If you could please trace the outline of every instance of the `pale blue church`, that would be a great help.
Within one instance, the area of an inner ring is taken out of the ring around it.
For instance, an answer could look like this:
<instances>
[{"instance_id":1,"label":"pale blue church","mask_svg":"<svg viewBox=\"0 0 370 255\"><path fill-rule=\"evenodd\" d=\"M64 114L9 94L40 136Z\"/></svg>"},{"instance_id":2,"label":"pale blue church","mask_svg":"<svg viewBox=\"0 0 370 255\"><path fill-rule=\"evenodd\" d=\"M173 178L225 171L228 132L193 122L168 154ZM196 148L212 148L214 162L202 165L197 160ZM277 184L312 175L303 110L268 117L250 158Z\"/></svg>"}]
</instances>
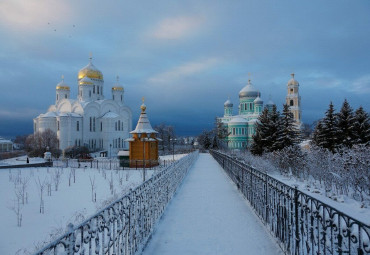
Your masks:
<instances>
[{"instance_id":1,"label":"pale blue church","mask_svg":"<svg viewBox=\"0 0 370 255\"><path fill-rule=\"evenodd\" d=\"M229 134L225 140L229 149L242 149L248 147L251 143L253 138L252 137L255 133L255 126L256 122L264 107L264 103L261 97L260 91L255 88L252 84L250 78L247 85L239 92L239 98L238 115L233 115L233 103L228 99L224 104L224 116L218 118L218 121L222 123L227 129ZM274 103L270 100L265 106L272 110Z\"/></svg>"},{"instance_id":2,"label":"pale blue church","mask_svg":"<svg viewBox=\"0 0 370 255\"><path fill-rule=\"evenodd\" d=\"M264 104L261 98L261 93L252 84L250 78L247 84L239 93L238 115L233 115L233 103L228 99L224 104L224 116L216 118L218 122L223 124L227 129L229 134L224 140L228 148L233 149L244 149L250 146L253 140L253 136L255 133L256 123L264 108ZM294 74L291 74L292 78L287 82L287 91L286 102L289 106L290 111L292 112L298 128L301 128L301 99L299 95L299 83L294 78ZM271 99L268 102L265 106L270 112L275 104Z\"/></svg>"}]
</instances>

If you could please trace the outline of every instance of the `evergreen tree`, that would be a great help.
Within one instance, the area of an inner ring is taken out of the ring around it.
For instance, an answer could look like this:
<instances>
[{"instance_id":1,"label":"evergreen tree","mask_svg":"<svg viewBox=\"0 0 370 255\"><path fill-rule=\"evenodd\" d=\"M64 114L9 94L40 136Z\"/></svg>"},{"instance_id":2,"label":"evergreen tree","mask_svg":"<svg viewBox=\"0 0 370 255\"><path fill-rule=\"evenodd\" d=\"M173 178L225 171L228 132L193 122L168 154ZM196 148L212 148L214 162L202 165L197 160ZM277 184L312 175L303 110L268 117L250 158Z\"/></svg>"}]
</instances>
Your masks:
<instances>
[{"instance_id":1,"label":"evergreen tree","mask_svg":"<svg viewBox=\"0 0 370 255\"><path fill-rule=\"evenodd\" d=\"M354 120L353 111L349 104L347 100L345 99L343 103L342 107L340 111L337 115L337 126L338 130L337 135L337 141L338 145L343 145L346 147L351 147L354 141L354 137L353 128Z\"/></svg>"},{"instance_id":2,"label":"evergreen tree","mask_svg":"<svg viewBox=\"0 0 370 255\"><path fill-rule=\"evenodd\" d=\"M319 146L329 149L333 153L337 147L338 144L337 139L338 130L337 125L337 119L334 107L331 101L329 107L326 112L325 116L322 121L323 128L321 134L321 140Z\"/></svg>"},{"instance_id":3,"label":"evergreen tree","mask_svg":"<svg viewBox=\"0 0 370 255\"><path fill-rule=\"evenodd\" d=\"M289 109L289 106L286 104L283 105L283 110L280 122L280 126L279 127L281 131L279 133L279 137L277 137L277 142L279 143L279 147L283 148L291 146L297 143L299 139L299 133L297 129L293 114L292 113Z\"/></svg>"},{"instance_id":4,"label":"evergreen tree","mask_svg":"<svg viewBox=\"0 0 370 255\"><path fill-rule=\"evenodd\" d=\"M274 105L269 115L269 126L268 124L269 129L267 133L268 134L265 139L266 139L267 143L266 150L270 152L282 149L284 146L282 142L283 133L282 128L282 123L279 110L278 112L276 106L277 105Z\"/></svg>"},{"instance_id":5,"label":"evergreen tree","mask_svg":"<svg viewBox=\"0 0 370 255\"><path fill-rule=\"evenodd\" d=\"M361 106L355 112L353 128L354 140L354 144L365 144L369 142L370 140L370 123L369 116L364 110Z\"/></svg>"},{"instance_id":6,"label":"evergreen tree","mask_svg":"<svg viewBox=\"0 0 370 255\"><path fill-rule=\"evenodd\" d=\"M315 129L312 136L312 141L315 145L320 146L320 145L323 141L323 127L322 120L319 120L316 125Z\"/></svg>"},{"instance_id":7,"label":"evergreen tree","mask_svg":"<svg viewBox=\"0 0 370 255\"><path fill-rule=\"evenodd\" d=\"M253 142L250 149L252 154L257 155L262 155L263 151L266 146L267 145L265 140L263 139L267 136L266 132L268 132L269 116L269 112L267 108L268 107L265 107L258 119L258 120L255 125L255 134L251 137L253 137Z\"/></svg>"}]
</instances>

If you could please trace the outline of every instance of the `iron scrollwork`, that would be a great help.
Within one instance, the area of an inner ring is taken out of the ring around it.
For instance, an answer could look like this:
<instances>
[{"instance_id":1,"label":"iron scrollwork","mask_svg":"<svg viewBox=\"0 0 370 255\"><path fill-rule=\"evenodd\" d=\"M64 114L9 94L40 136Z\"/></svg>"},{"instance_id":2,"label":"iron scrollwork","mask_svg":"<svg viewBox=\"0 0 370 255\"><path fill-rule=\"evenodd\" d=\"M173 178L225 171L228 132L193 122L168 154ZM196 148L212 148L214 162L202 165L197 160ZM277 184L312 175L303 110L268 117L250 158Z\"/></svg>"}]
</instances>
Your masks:
<instances>
[{"instance_id":1,"label":"iron scrollwork","mask_svg":"<svg viewBox=\"0 0 370 255\"><path fill-rule=\"evenodd\" d=\"M211 151L212 156L215 158L248 201L256 213L277 240L280 246L286 254L303 255L316 255L320 254L329 255L334 255L354 254L359 255L370 254L370 226L361 222L297 189L296 187L292 187L248 165L229 155L216 151Z\"/></svg>"}]
</instances>

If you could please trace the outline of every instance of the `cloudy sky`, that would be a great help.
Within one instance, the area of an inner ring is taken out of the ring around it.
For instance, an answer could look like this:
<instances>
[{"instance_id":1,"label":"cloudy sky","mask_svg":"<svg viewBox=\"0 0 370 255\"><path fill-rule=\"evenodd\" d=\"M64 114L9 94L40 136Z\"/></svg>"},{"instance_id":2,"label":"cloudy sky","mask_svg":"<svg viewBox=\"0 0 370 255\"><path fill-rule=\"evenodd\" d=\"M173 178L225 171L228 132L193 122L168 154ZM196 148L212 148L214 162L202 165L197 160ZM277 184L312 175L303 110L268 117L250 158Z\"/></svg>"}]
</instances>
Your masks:
<instances>
[{"instance_id":1,"label":"cloudy sky","mask_svg":"<svg viewBox=\"0 0 370 255\"><path fill-rule=\"evenodd\" d=\"M264 101L268 101L270 95L280 109L285 100L287 82L293 71L299 83L302 100L302 117L304 122L311 123L321 117L331 100L338 110L346 97L354 109L361 105L370 112L370 0L351 1L331 0L298 1L232 0L136 1L114 0L106 1L76 0L0 0L0 136L13 136L32 132L32 119L45 111L55 101L55 87L63 74L71 89L71 97L75 98L77 94L77 72L88 63L89 53L93 52L93 64L104 73L105 95L108 96L118 74L125 89L125 101L134 112L134 126L138 118L141 97L145 96L149 117L153 125L163 122L174 125L178 134L185 135L196 134L213 126L214 118L223 114L223 103L229 97L237 105L239 91L245 86L250 72L253 85L260 90Z\"/></svg>"}]
</instances>

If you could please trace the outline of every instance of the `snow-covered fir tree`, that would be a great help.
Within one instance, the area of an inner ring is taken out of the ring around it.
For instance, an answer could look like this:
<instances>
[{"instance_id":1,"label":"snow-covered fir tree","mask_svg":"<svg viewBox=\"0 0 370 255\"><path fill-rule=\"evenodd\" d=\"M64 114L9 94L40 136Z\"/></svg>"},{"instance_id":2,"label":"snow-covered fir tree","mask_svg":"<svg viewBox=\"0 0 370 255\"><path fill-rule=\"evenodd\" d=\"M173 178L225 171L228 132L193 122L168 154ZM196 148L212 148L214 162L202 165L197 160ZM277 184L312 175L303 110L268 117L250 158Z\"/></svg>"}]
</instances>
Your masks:
<instances>
[{"instance_id":1,"label":"snow-covered fir tree","mask_svg":"<svg viewBox=\"0 0 370 255\"><path fill-rule=\"evenodd\" d=\"M364 110L362 106L361 106L356 110L355 114L353 124L354 144L365 144L369 142L370 140L370 121L369 116Z\"/></svg>"},{"instance_id":2,"label":"snow-covered fir tree","mask_svg":"<svg viewBox=\"0 0 370 255\"><path fill-rule=\"evenodd\" d=\"M351 147L354 142L354 135L353 130L354 126L354 120L353 111L349 104L347 100L345 99L343 103L342 107L340 111L337 115L337 143L346 147Z\"/></svg>"},{"instance_id":3,"label":"snow-covered fir tree","mask_svg":"<svg viewBox=\"0 0 370 255\"><path fill-rule=\"evenodd\" d=\"M278 138L277 142L279 143L279 147L283 148L291 146L295 144L296 144L299 139L299 131L297 130L293 114L289 109L289 105L285 104L284 103L283 110L281 117L281 126L280 124L281 131L279 132L280 136Z\"/></svg>"},{"instance_id":4,"label":"snow-covered fir tree","mask_svg":"<svg viewBox=\"0 0 370 255\"><path fill-rule=\"evenodd\" d=\"M257 122L256 123L256 132L253 136L253 142L250 149L253 155L262 155L263 151L267 144L265 139L267 134L268 129L269 117L269 112L267 106L263 111L261 115L259 117Z\"/></svg>"},{"instance_id":5,"label":"snow-covered fir tree","mask_svg":"<svg viewBox=\"0 0 370 255\"><path fill-rule=\"evenodd\" d=\"M337 122L337 118L335 112L334 106L332 102L331 101L329 107L326 112L325 116L322 121L323 128L322 128L320 136L321 136L320 142L319 146L329 149L333 153L337 147L338 143L337 135L338 133Z\"/></svg>"}]
</instances>

